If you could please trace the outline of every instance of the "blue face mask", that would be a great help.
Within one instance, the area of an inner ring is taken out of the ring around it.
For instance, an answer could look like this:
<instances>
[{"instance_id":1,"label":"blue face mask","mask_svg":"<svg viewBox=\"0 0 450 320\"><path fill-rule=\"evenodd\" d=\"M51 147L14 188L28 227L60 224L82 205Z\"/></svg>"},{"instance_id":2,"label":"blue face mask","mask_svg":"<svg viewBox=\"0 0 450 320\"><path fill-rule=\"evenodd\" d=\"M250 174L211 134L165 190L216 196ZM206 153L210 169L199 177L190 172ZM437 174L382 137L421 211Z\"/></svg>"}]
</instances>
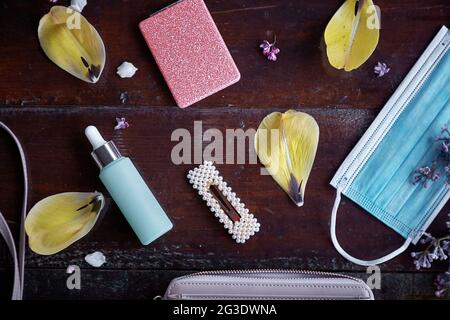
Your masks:
<instances>
[{"instance_id":1,"label":"blue face mask","mask_svg":"<svg viewBox=\"0 0 450 320\"><path fill-rule=\"evenodd\" d=\"M346 259L361 265L375 265L391 259L405 250L412 241L415 245L450 197L450 188L445 185L445 178L429 184L426 189L419 184L413 185L414 170L433 161L439 152L433 146L435 136L440 133L442 126L450 121L450 33L447 28L443 27L404 80L361 139L338 170L330 183L337 189L337 197L333 208L331 222L331 235L334 246ZM345 195L405 238L405 242L400 248L384 257L370 261L361 260L353 257L343 250L336 237L336 217L341 195Z\"/></svg>"}]
</instances>

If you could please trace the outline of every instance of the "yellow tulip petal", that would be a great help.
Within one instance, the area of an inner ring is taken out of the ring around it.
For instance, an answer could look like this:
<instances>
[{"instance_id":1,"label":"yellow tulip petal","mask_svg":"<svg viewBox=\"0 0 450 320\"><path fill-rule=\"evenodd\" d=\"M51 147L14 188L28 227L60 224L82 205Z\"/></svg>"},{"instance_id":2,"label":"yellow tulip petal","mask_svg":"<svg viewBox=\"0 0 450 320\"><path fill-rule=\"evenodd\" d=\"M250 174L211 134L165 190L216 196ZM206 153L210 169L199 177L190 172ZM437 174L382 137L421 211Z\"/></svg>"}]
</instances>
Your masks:
<instances>
[{"instance_id":1,"label":"yellow tulip petal","mask_svg":"<svg viewBox=\"0 0 450 320\"><path fill-rule=\"evenodd\" d=\"M105 65L106 56L104 44L100 36L94 27L78 12L69 7L55 6L51 8L50 12L41 18L38 29L38 35L41 46L48 58L61 68L76 77L84 81L92 83L97 82L102 72Z\"/></svg>"},{"instance_id":2,"label":"yellow tulip petal","mask_svg":"<svg viewBox=\"0 0 450 320\"><path fill-rule=\"evenodd\" d=\"M328 60L333 67L347 71L354 70L363 64L371 55L374 51L379 41L379 34L380 18L372 0L347 0L338 10L327 25L324 36L327 49Z\"/></svg>"},{"instance_id":3,"label":"yellow tulip petal","mask_svg":"<svg viewBox=\"0 0 450 320\"><path fill-rule=\"evenodd\" d=\"M29 247L35 252L42 255L50 255L59 252L86 235L92 229L104 207L105 200L103 194L96 192L92 193L68 192L50 196L40 201L31 209L26 218L25 223L25 230L29 238Z\"/></svg>"},{"instance_id":4,"label":"yellow tulip petal","mask_svg":"<svg viewBox=\"0 0 450 320\"><path fill-rule=\"evenodd\" d=\"M306 186L313 164L317 148L319 137L319 128L317 122L308 114L294 110L290 110L284 113L276 112L272 113L265 117L259 126L255 138L255 150L260 160L274 179L290 197L297 206L302 206L304 202L304 195Z\"/></svg>"}]
</instances>

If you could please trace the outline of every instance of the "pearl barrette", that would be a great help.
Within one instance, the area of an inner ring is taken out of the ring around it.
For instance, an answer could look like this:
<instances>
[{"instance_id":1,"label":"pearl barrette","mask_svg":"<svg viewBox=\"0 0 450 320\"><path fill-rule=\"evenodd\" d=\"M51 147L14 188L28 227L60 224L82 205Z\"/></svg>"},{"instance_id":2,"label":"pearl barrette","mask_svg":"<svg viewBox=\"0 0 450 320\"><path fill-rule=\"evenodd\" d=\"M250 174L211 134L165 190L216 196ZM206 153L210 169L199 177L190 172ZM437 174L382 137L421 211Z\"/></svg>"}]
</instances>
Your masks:
<instances>
[{"instance_id":1,"label":"pearl barrette","mask_svg":"<svg viewBox=\"0 0 450 320\"><path fill-rule=\"evenodd\" d=\"M219 174L219 172L211 161L205 161L202 165L189 171L187 176L194 189L198 190L198 194L202 197L211 211L215 215L228 231L228 232L237 243L244 243L252 236L259 231L260 225L255 217L250 212L227 184Z\"/></svg>"}]
</instances>

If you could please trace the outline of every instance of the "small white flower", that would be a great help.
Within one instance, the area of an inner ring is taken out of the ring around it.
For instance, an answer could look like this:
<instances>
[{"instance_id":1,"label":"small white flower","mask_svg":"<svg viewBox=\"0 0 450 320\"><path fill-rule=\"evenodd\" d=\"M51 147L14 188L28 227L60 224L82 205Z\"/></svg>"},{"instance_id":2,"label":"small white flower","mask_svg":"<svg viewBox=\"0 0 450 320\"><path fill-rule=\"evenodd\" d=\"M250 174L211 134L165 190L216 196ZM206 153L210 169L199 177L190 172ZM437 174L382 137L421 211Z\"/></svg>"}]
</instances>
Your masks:
<instances>
[{"instance_id":1,"label":"small white flower","mask_svg":"<svg viewBox=\"0 0 450 320\"><path fill-rule=\"evenodd\" d=\"M132 78L138 69L132 63L125 61L117 68L117 74L122 78Z\"/></svg>"},{"instance_id":2,"label":"small white flower","mask_svg":"<svg viewBox=\"0 0 450 320\"><path fill-rule=\"evenodd\" d=\"M90 254L86 255L85 260L87 263L94 267L101 267L106 261L106 259L103 253L98 251L97 251Z\"/></svg>"}]
</instances>

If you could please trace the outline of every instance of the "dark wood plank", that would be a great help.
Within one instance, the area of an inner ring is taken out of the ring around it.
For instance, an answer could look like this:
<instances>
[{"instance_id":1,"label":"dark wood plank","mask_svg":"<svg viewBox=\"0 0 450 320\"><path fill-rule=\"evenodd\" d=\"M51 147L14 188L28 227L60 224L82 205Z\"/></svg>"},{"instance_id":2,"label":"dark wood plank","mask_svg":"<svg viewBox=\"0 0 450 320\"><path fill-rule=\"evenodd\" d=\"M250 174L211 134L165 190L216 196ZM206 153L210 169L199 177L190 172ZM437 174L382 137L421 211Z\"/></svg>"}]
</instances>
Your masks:
<instances>
[{"instance_id":1,"label":"dark wood plank","mask_svg":"<svg viewBox=\"0 0 450 320\"><path fill-rule=\"evenodd\" d=\"M82 267L81 272L81 290L69 290L66 285L66 281L69 275L62 269L28 269L25 285L25 298L35 300L56 299L60 300L73 299L151 299L163 295L171 280L182 275L193 273L195 271L177 270L117 270L101 269L97 270ZM373 289L375 299L435 299L433 283L437 273L381 273L381 289ZM367 281L368 274L363 273L346 273L349 275ZM0 276L4 276L6 272L0 272ZM8 298L8 294L4 294L4 298Z\"/></svg>"},{"instance_id":2,"label":"dark wood plank","mask_svg":"<svg viewBox=\"0 0 450 320\"><path fill-rule=\"evenodd\" d=\"M380 43L375 53L365 65L352 73L338 72L330 68L324 56L323 35L326 24L342 2L341 0L319 1L281 1L267 0L251 1L230 0L206 2L242 74L240 83L196 104L203 107L246 106L298 107L303 106L313 107L334 106L345 107L378 108L384 103L441 26L450 22L450 6L447 0L383 0L375 1L382 9L382 29ZM46 1L7 0L2 2L0 13L0 29L5 30L0 37L1 51L0 104L33 105L100 105L115 106L121 104L119 97L122 92L128 92L130 105L143 106L173 106L174 102L138 30L138 23L173 0L91 1L83 13L102 35L107 49L107 64L101 80L95 85L86 84L62 71L48 60L40 48L37 38L37 27L40 17L48 11L51 5ZM265 60L258 50L258 44L264 39L270 38L273 32L277 33L278 44L281 49L278 62L272 63ZM122 80L115 74L116 67L124 60L132 61L140 70L133 79ZM373 67L377 61L384 61L392 67L391 73L384 79L374 78ZM64 5L69 1L59 1Z\"/></svg>"},{"instance_id":3,"label":"dark wood plank","mask_svg":"<svg viewBox=\"0 0 450 320\"><path fill-rule=\"evenodd\" d=\"M95 231L81 241L61 253L51 256L41 256L28 252L27 263L29 267L61 267L80 260L90 251L101 250L105 253L112 268L157 268L188 269L233 268L282 267L330 270L364 270L339 256L332 245L329 236L329 219L335 191L328 183L337 168L375 116L376 111L336 109L332 113L319 109L306 109L319 123L321 134L317 158L307 187L305 206L297 209L269 176L260 176L260 164L232 165L218 165L219 170L240 197L261 221L262 231L244 246L235 244L186 181L185 174L195 165L174 165L171 160L172 147L178 142L171 142L171 133L178 128L185 128L192 132L195 120L203 119L203 129L216 128L222 131L232 128L255 128L267 113L275 108L229 109L193 108L188 112L164 108L82 108L70 107L54 109L29 107L25 108L4 108L0 110L0 118L14 129L22 140L28 155L32 188L30 205L49 195L65 191L105 191L97 177L98 171L90 156L90 147L83 134L83 127L94 123L109 137L114 137L119 147L132 157L162 205L174 222L175 228L166 236L149 246L142 247L113 203ZM349 201L344 201L338 223L339 235L344 246L351 252L364 258L373 258L392 250L403 241L400 237ZM0 195L0 203L12 209L11 199L21 187L16 173L8 174L1 181L4 191ZM408 253L382 266L384 271L413 271L414 267ZM10 154L0 153L0 172L9 172L17 166ZM131 124L130 129L113 133L114 116L127 116ZM446 214L440 214L430 230L444 234ZM8 210L7 217L14 219L14 214ZM0 142L6 138L2 134Z\"/></svg>"},{"instance_id":4,"label":"dark wood plank","mask_svg":"<svg viewBox=\"0 0 450 320\"><path fill-rule=\"evenodd\" d=\"M37 37L37 26L40 18L51 6L47 1L5 0L0 5L0 46L0 120L11 126L23 142L29 159L32 189L30 205L47 196L58 192L104 190L97 177L98 172L89 155L90 148L83 135L83 127L95 123L110 137L114 138L124 153L130 155L175 224L173 232L149 246L142 248L113 202L104 218L87 237L59 254L47 258L27 251L26 298L150 298L162 292L172 277L194 270L234 268L297 268L356 272L365 270L346 261L336 253L329 238L329 217L334 195L328 183L335 171L440 27L450 22L450 6L447 0L376 0L382 11L382 29L380 43L374 54L364 66L350 74L330 69L324 55L323 32L328 21L342 1L272 1L206 0L207 4L242 74L239 83L183 111L177 108L137 28L138 23L150 14L172 2L168 0L91 1L83 13L100 32L107 48L107 67L98 85L88 85L70 76L51 63L40 49ZM316 161L307 190L305 207L297 209L268 176L259 176L260 165L219 165L220 171L250 209L254 210L263 225L261 232L245 246L235 245L186 182L185 174L193 165L173 165L170 158L172 148L171 133L178 128L185 128L192 132L194 120L203 120L203 129L255 128L264 116L273 110L302 109L316 117L321 129L321 140ZM402 239L349 201L343 201L337 234L350 252L363 258L372 258L387 252L400 244ZM411 259L407 253L381 267L386 275L386 287L375 295L380 298L405 298L432 297L432 280L437 272L448 268L445 264L437 264L423 273L415 273ZM18 157L11 141L0 131L0 207L17 235L21 184ZM84 255L95 250L102 250L108 258L107 270L85 269L87 288L82 292L65 293L65 267L72 263L83 265ZM278 62L270 63L261 56L257 46L261 40L270 38L275 31L281 51ZM115 73L115 69L124 60L132 61L140 70L133 79L122 80ZM376 79L372 70L376 61L384 61L393 68L386 78ZM124 132L113 132L114 116L126 116L133 125ZM441 213L429 230L436 234L444 234L446 215ZM0 244L0 267L10 267L10 261L4 245ZM129 100L123 105L119 98L122 92L128 92ZM0 272L2 283L8 283L10 272ZM9 296L2 285L1 297Z\"/></svg>"}]
</instances>

